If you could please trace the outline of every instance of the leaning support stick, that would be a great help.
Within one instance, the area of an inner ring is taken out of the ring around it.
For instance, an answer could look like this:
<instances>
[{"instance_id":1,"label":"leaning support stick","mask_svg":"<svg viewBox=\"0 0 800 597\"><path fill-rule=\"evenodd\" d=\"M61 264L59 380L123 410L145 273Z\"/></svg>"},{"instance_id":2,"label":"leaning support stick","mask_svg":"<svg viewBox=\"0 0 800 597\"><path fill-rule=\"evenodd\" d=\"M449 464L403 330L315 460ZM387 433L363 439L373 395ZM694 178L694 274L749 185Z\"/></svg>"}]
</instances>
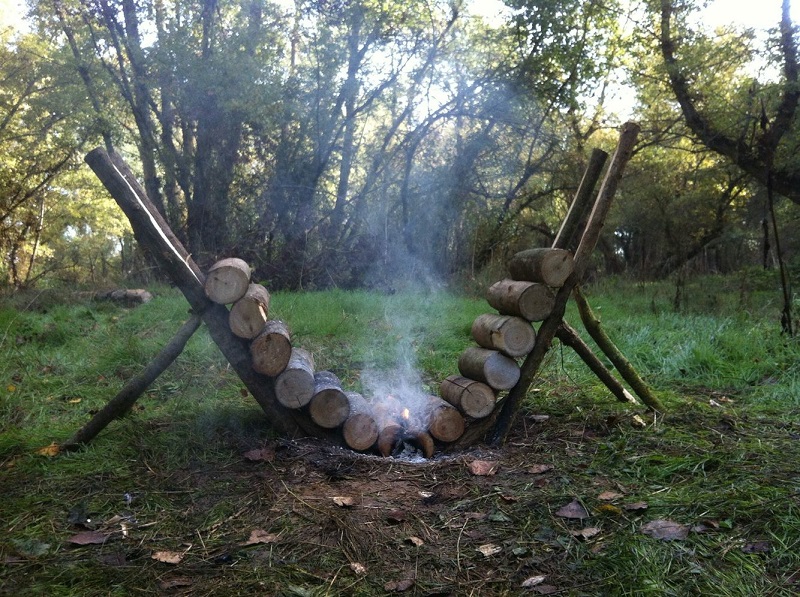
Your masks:
<instances>
[{"instance_id":1,"label":"leaning support stick","mask_svg":"<svg viewBox=\"0 0 800 597\"><path fill-rule=\"evenodd\" d=\"M193 314L141 373L133 378L99 411L77 432L60 446L61 451L75 450L91 441L111 422L127 413L141 395L175 360L181 353L189 339L200 326L201 319L198 315Z\"/></svg>"}]
</instances>

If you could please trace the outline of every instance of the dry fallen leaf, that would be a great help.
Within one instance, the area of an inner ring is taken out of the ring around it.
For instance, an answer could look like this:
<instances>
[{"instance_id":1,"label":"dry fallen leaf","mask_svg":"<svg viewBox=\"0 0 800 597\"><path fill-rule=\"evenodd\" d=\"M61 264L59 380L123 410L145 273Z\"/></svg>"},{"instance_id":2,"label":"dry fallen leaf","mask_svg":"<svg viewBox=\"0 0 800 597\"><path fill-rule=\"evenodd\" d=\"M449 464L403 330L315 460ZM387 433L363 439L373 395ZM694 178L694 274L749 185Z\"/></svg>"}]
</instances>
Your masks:
<instances>
[{"instance_id":1,"label":"dry fallen leaf","mask_svg":"<svg viewBox=\"0 0 800 597\"><path fill-rule=\"evenodd\" d=\"M367 571L366 567L362 564L357 562L351 562L350 565L351 570L356 574L361 576L366 575Z\"/></svg>"},{"instance_id":2,"label":"dry fallen leaf","mask_svg":"<svg viewBox=\"0 0 800 597\"><path fill-rule=\"evenodd\" d=\"M470 473L477 476L491 476L496 474L499 468L499 463L495 461L474 460L467 464Z\"/></svg>"},{"instance_id":3,"label":"dry fallen leaf","mask_svg":"<svg viewBox=\"0 0 800 597\"><path fill-rule=\"evenodd\" d=\"M481 553L486 557L489 557L498 553L502 552L502 547L495 544L485 544L478 547L477 550Z\"/></svg>"},{"instance_id":4,"label":"dry fallen leaf","mask_svg":"<svg viewBox=\"0 0 800 597\"><path fill-rule=\"evenodd\" d=\"M534 421L534 422L541 423L548 421L550 417L549 415L535 414L530 416L530 419Z\"/></svg>"},{"instance_id":5,"label":"dry fallen leaf","mask_svg":"<svg viewBox=\"0 0 800 597\"><path fill-rule=\"evenodd\" d=\"M573 499L573 501L557 510L555 514L560 517L571 519L581 519L590 517L587 511L577 499Z\"/></svg>"},{"instance_id":6,"label":"dry fallen leaf","mask_svg":"<svg viewBox=\"0 0 800 597\"><path fill-rule=\"evenodd\" d=\"M347 496L335 496L330 499L338 506L341 507L352 507L355 502L354 498Z\"/></svg>"},{"instance_id":7,"label":"dry fallen leaf","mask_svg":"<svg viewBox=\"0 0 800 597\"><path fill-rule=\"evenodd\" d=\"M649 505L645 502L641 501L639 502L635 502L622 505L624 509L628 511L642 511L647 509Z\"/></svg>"},{"instance_id":8,"label":"dry fallen leaf","mask_svg":"<svg viewBox=\"0 0 800 597\"><path fill-rule=\"evenodd\" d=\"M571 535L577 538L585 539L589 539L595 536L601 532L601 529L596 527L586 527L586 528L574 531L571 531Z\"/></svg>"},{"instance_id":9,"label":"dry fallen leaf","mask_svg":"<svg viewBox=\"0 0 800 597\"><path fill-rule=\"evenodd\" d=\"M397 524L406 521L407 517L406 512L400 509L395 509L388 512L386 517L388 522L392 524Z\"/></svg>"},{"instance_id":10,"label":"dry fallen leaf","mask_svg":"<svg viewBox=\"0 0 800 597\"><path fill-rule=\"evenodd\" d=\"M410 536L406 538L406 541L412 544L417 547L423 546L424 542L421 538L414 536Z\"/></svg>"},{"instance_id":11,"label":"dry fallen leaf","mask_svg":"<svg viewBox=\"0 0 800 597\"><path fill-rule=\"evenodd\" d=\"M60 452L60 446L55 442L53 442L48 446L38 449L36 453L43 456L52 457L57 456Z\"/></svg>"},{"instance_id":12,"label":"dry fallen leaf","mask_svg":"<svg viewBox=\"0 0 800 597\"><path fill-rule=\"evenodd\" d=\"M157 551L151 555L151 559L164 563L173 564L177 564L181 562L185 554L179 552L163 551Z\"/></svg>"},{"instance_id":13,"label":"dry fallen leaf","mask_svg":"<svg viewBox=\"0 0 800 597\"><path fill-rule=\"evenodd\" d=\"M542 474L550 471L554 469L554 465L544 464L536 464L527 468L526 471L531 474Z\"/></svg>"},{"instance_id":14,"label":"dry fallen leaf","mask_svg":"<svg viewBox=\"0 0 800 597\"><path fill-rule=\"evenodd\" d=\"M596 508L596 512L608 515L618 516L622 514L622 510L616 506L612 504L601 504Z\"/></svg>"},{"instance_id":15,"label":"dry fallen leaf","mask_svg":"<svg viewBox=\"0 0 800 597\"><path fill-rule=\"evenodd\" d=\"M536 575L538 576L533 576L526 579L521 585L524 588L530 588L535 586L540 585L546 580L546 576L542 575Z\"/></svg>"},{"instance_id":16,"label":"dry fallen leaf","mask_svg":"<svg viewBox=\"0 0 800 597\"><path fill-rule=\"evenodd\" d=\"M244 453L243 456L246 460L253 462L270 462L274 460L275 452L273 448L262 448L260 449L256 449L250 450Z\"/></svg>"},{"instance_id":17,"label":"dry fallen leaf","mask_svg":"<svg viewBox=\"0 0 800 597\"><path fill-rule=\"evenodd\" d=\"M546 585L542 584L533 588L533 592L543 595L548 595L560 592L560 590L558 587L551 585Z\"/></svg>"},{"instance_id":18,"label":"dry fallen leaf","mask_svg":"<svg viewBox=\"0 0 800 597\"><path fill-rule=\"evenodd\" d=\"M384 590L391 592L403 592L411 588L414 584L414 579L409 578L401 580L387 582L384 586Z\"/></svg>"},{"instance_id":19,"label":"dry fallen leaf","mask_svg":"<svg viewBox=\"0 0 800 597\"><path fill-rule=\"evenodd\" d=\"M746 554L761 553L769 553L771 550L771 544L767 541L762 540L753 542L747 544L742 547L742 552Z\"/></svg>"},{"instance_id":20,"label":"dry fallen leaf","mask_svg":"<svg viewBox=\"0 0 800 597\"><path fill-rule=\"evenodd\" d=\"M67 541L72 544L79 545L102 544L106 542L109 538L109 536L103 533L96 531L85 531L72 536Z\"/></svg>"},{"instance_id":21,"label":"dry fallen leaf","mask_svg":"<svg viewBox=\"0 0 800 597\"><path fill-rule=\"evenodd\" d=\"M657 539L668 541L673 540L685 540L688 536L690 526L667 520L654 520L644 525L641 529L642 533Z\"/></svg>"},{"instance_id":22,"label":"dry fallen leaf","mask_svg":"<svg viewBox=\"0 0 800 597\"><path fill-rule=\"evenodd\" d=\"M246 546L257 544L263 544L276 543L279 539L279 535L267 532L261 529L253 529L247 541L242 544Z\"/></svg>"},{"instance_id":23,"label":"dry fallen leaf","mask_svg":"<svg viewBox=\"0 0 800 597\"><path fill-rule=\"evenodd\" d=\"M161 590L166 591L182 587L187 587L193 585L193 580L188 577L173 577L171 578L166 578L159 581L159 587Z\"/></svg>"},{"instance_id":24,"label":"dry fallen leaf","mask_svg":"<svg viewBox=\"0 0 800 597\"><path fill-rule=\"evenodd\" d=\"M604 491L598 495L598 499L604 501L610 501L624 497L622 493L611 491Z\"/></svg>"}]
</instances>

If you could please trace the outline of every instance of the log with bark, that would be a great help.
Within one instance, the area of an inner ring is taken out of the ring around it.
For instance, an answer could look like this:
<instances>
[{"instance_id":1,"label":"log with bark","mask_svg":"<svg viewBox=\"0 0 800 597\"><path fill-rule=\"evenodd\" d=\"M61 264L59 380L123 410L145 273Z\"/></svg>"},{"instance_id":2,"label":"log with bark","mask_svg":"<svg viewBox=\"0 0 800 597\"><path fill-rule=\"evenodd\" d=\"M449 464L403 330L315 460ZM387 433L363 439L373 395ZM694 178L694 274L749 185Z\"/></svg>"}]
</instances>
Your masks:
<instances>
[{"instance_id":1,"label":"log with bark","mask_svg":"<svg viewBox=\"0 0 800 597\"><path fill-rule=\"evenodd\" d=\"M462 414L454 407L446 401L436 396L427 396L427 403L422 407L424 412L423 416L428 433L437 440L444 442L452 442L458 439L464 432L466 423Z\"/></svg>"},{"instance_id":2,"label":"log with bark","mask_svg":"<svg viewBox=\"0 0 800 597\"><path fill-rule=\"evenodd\" d=\"M209 268L204 285L205 292L209 299L220 304L231 304L243 297L247 291L250 283L251 269L245 261L237 258L226 258L217 262Z\"/></svg>"},{"instance_id":3,"label":"log with bark","mask_svg":"<svg viewBox=\"0 0 800 597\"><path fill-rule=\"evenodd\" d=\"M486 298L488 303L502 314L507 314L521 317L531 322L544 320L552 311L555 298L553 291L546 285L532 282L504 279L495 283L488 289Z\"/></svg>"},{"instance_id":4,"label":"log with bark","mask_svg":"<svg viewBox=\"0 0 800 597\"><path fill-rule=\"evenodd\" d=\"M391 456L397 446L402 440L404 432L404 428L402 414L402 407L398 401L391 396L382 397L373 407L378 428L377 448L379 453L385 457Z\"/></svg>"},{"instance_id":5,"label":"log with bark","mask_svg":"<svg viewBox=\"0 0 800 597\"><path fill-rule=\"evenodd\" d=\"M457 408L465 415L475 419L479 419L490 415L495 408L496 400L496 393L490 386L475 380L469 379L460 375L451 375L440 384L440 394L443 399Z\"/></svg>"},{"instance_id":6,"label":"log with bark","mask_svg":"<svg viewBox=\"0 0 800 597\"><path fill-rule=\"evenodd\" d=\"M278 376L275 382L275 394L279 403L288 408L298 409L308 404L313 397L315 384L314 378L315 374L315 366L312 354L303 348L293 348L286 368Z\"/></svg>"},{"instance_id":7,"label":"log with bark","mask_svg":"<svg viewBox=\"0 0 800 597\"><path fill-rule=\"evenodd\" d=\"M508 266L512 278L516 280L538 282L551 287L561 287L572 272L574 265L572 253L564 249L542 248L535 248L516 253L509 262Z\"/></svg>"},{"instance_id":8,"label":"log with bark","mask_svg":"<svg viewBox=\"0 0 800 597\"><path fill-rule=\"evenodd\" d=\"M343 438L346 445L357 451L364 451L370 449L378 439L379 431L375 413L372 407L361 394L354 392L346 392L349 405L349 415L342 427Z\"/></svg>"},{"instance_id":9,"label":"log with bark","mask_svg":"<svg viewBox=\"0 0 800 597\"><path fill-rule=\"evenodd\" d=\"M242 297L235 302L231 308L229 316L229 324L232 332L237 336L244 339L253 339L262 331L268 319L269 310L270 294L264 286L251 283Z\"/></svg>"},{"instance_id":10,"label":"log with bark","mask_svg":"<svg viewBox=\"0 0 800 597\"><path fill-rule=\"evenodd\" d=\"M309 412L313 421L321 427L329 429L337 428L346 421L350 413L350 403L347 396L343 390L339 378L330 371L321 371L314 374L314 388L313 395L309 404Z\"/></svg>"},{"instance_id":11,"label":"log with bark","mask_svg":"<svg viewBox=\"0 0 800 597\"><path fill-rule=\"evenodd\" d=\"M262 330L251 342L250 349L253 367L257 372L271 377L275 377L285 370L291 357L292 347L288 326L281 320L268 320Z\"/></svg>"},{"instance_id":12,"label":"log with bark","mask_svg":"<svg viewBox=\"0 0 800 597\"><path fill-rule=\"evenodd\" d=\"M116 289L110 291L102 292L94 295L96 299L103 300L108 300L122 303L128 306L136 306L150 302L153 298L153 294L144 289Z\"/></svg>"},{"instance_id":13,"label":"log with bark","mask_svg":"<svg viewBox=\"0 0 800 597\"><path fill-rule=\"evenodd\" d=\"M529 353L534 346L536 335L534 329L528 321L519 317L491 314L482 314L474 320L471 330L472 337L480 347L496 350L507 356L514 358L521 357Z\"/></svg>"},{"instance_id":14,"label":"log with bark","mask_svg":"<svg viewBox=\"0 0 800 597\"><path fill-rule=\"evenodd\" d=\"M465 377L483 382L496 390L507 390L515 386L520 376L520 369L515 361L497 351L478 347L469 347L459 357L458 366L459 372Z\"/></svg>"}]
</instances>

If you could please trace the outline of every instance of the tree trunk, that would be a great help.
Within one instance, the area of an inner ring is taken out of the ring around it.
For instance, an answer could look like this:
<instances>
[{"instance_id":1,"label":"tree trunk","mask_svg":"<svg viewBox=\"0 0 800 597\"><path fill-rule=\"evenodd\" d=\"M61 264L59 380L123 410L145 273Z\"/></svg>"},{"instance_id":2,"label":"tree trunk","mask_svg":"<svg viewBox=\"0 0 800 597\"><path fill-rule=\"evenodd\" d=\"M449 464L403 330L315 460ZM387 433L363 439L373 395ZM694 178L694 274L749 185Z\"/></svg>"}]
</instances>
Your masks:
<instances>
[{"instance_id":1,"label":"tree trunk","mask_svg":"<svg viewBox=\"0 0 800 597\"><path fill-rule=\"evenodd\" d=\"M530 321L542 321L549 315L553 308L555 295L549 287L542 284L504 279L493 284L487 291L487 302L502 314L508 314L518 316Z\"/></svg>"},{"instance_id":2,"label":"tree trunk","mask_svg":"<svg viewBox=\"0 0 800 597\"><path fill-rule=\"evenodd\" d=\"M533 348L536 337L535 331L529 322L521 318L494 314L484 314L476 318L471 328L472 338L482 347L497 350L509 357L516 358L528 354Z\"/></svg>"}]
</instances>

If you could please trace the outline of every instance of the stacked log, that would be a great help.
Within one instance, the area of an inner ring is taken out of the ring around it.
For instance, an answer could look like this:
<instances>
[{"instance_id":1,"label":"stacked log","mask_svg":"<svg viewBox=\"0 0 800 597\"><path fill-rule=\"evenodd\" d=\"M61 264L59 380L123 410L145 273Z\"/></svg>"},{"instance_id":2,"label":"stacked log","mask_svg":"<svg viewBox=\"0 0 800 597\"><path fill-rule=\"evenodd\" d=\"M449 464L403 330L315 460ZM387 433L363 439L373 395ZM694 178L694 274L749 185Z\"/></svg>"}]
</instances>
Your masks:
<instances>
[{"instance_id":1,"label":"stacked log","mask_svg":"<svg viewBox=\"0 0 800 597\"><path fill-rule=\"evenodd\" d=\"M309 412L312 420L321 427L329 429L336 428L344 424L350 413L350 403L347 396L341 386L341 382L336 375L329 371L322 371L314 374L314 391L309 406Z\"/></svg>"},{"instance_id":2,"label":"stacked log","mask_svg":"<svg viewBox=\"0 0 800 597\"><path fill-rule=\"evenodd\" d=\"M496 401L496 393L491 387L483 383L458 375L451 375L442 382L440 388L441 397L465 415L474 419L483 418L491 414L495 407Z\"/></svg>"},{"instance_id":3,"label":"stacked log","mask_svg":"<svg viewBox=\"0 0 800 597\"><path fill-rule=\"evenodd\" d=\"M289 360L285 369L278 376L275 382L275 392L277 400L286 407L298 409L303 407L309 403L313 397L315 384L314 379L315 374L314 370L315 364L312 354L303 348L292 348Z\"/></svg>"},{"instance_id":4,"label":"stacked log","mask_svg":"<svg viewBox=\"0 0 800 597\"><path fill-rule=\"evenodd\" d=\"M540 283L503 279L492 285L487 292L487 302L500 313L517 316L532 322L543 321L550 313L555 303L555 295L549 287Z\"/></svg>"},{"instance_id":5,"label":"stacked log","mask_svg":"<svg viewBox=\"0 0 800 597\"><path fill-rule=\"evenodd\" d=\"M274 380L275 398L282 406L299 411L321 430L338 430L343 445L360 452L373 450L384 456L392 456L410 446L430 458L438 445L454 442L464 434L469 423L493 415L501 398L501 393L514 387L521 376L517 360L532 352L536 342L536 331L531 323L544 320L553 308L555 297L552 288L561 285L572 273L572 255L566 251L555 249L535 249L518 253L508 262L512 278L497 281L487 290L487 302L498 312L481 314L473 323L471 333L477 346L467 347L458 360L458 375L451 375L440 383L439 396L426 396L420 404L406 405L402 397L386 396L369 399L358 393L345 390L337 376L329 371L315 371L315 362L310 352L292 344L290 329L283 321L269 318L270 293L266 288L250 281L251 271L247 263L237 258L223 259L210 268L204 286L206 294L212 301L230 305L229 322L232 333L248 342L253 370Z\"/></svg>"},{"instance_id":6,"label":"stacked log","mask_svg":"<svg viewBox=\"0 0 800 597\"><path fill-rule=\"evenodd\" d=\"M261 331L252 341L250 345L250 350L253 368L258 372L269 377L275 377L285 370L291 357L292 349L289 327L281 320L268 320L264 325Z\"/></svg>"},{"instance_id":7,"label":"stacked log","mask_svg":"<svg viewBox=\"0 0 800 597\"><path fill-rule=\"evenodd\" d=\"M270 295L267 289L263 285L251 283L247 288L244 295L233 303L229 315L229 324L233 333L240 338L251 340L261 332L268 319Z\"/></svg>"},{"instance_id":8,"label":"stacked log","mask_svg":"<svg viewBox=\"0 0 800 597\"><path fill-rule=\"evenodd\" d=\"M378 439L379 431L375 413L372 407L361 394L354 392L346 392L349 405L349 415L342 427L343 440L347 446L357 451L365 451L371 449Z\"/></svg>"},{"instance_id":9,"label":"stacked log","mask_svg":"<svg viewBox=\"0 0 800 597\"><path fill-rule=\"evenodd\" d=\"M216 262L209 270L204 285L204 289L207 297L214 302L221 304L231 304L244 296L250 284L251 270L246 262L237 258L227 258Z\"/></svg>"}]
</instances>

